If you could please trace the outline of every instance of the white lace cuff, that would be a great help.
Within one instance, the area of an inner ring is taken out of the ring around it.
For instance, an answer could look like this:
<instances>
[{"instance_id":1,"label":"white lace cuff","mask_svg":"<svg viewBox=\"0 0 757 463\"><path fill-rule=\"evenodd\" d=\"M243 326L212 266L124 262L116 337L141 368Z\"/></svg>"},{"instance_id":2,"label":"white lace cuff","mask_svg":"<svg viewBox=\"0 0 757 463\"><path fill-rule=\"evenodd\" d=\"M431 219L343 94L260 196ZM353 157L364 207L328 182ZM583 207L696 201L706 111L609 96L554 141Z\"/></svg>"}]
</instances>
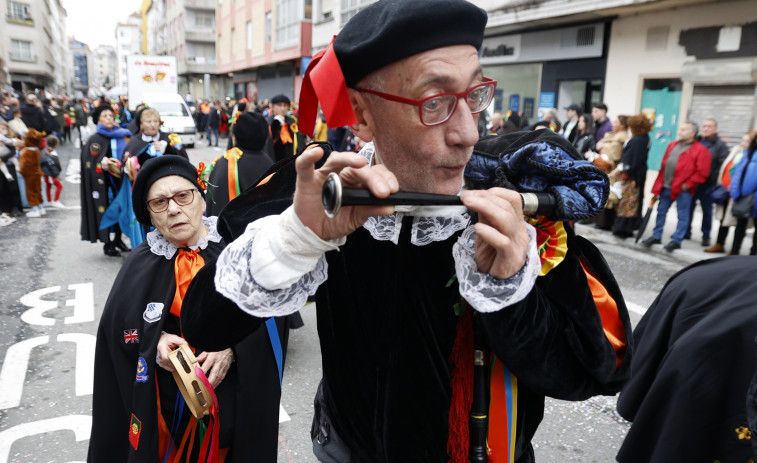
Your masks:
<instances>
[{"instance_id":1,"label":"white lace cuff","mask_svg":"<svg viewBox=\"0 0 757 463\"><path fill-rule=\"evenodd\" d=\"M321 255L316 261L312 270L297 277L293 283L281 289L269 290L260 285L253 276L251 263L254 245L261 230L259 226L269 222L277 222L272 218L266 217L250 224L244 234L224 249L217 261L214 282L217 291L235 303L242 310L254 316L263 318L275 316L284 316L295 312L305 305L308 296L315 294L316 290L327 279L327 265L325 256ZM255 254L255 261L260 257Z\"/></svg>"},{"instance_id":2,"label":"white lace cuff","mask_svg":"<svg viewBox=\"0 0 757 463\"><path fill-rule=\"evenodd\" d=\"M527 224L527 231L529 235L529 245L526 263L520 271L511 277L503 280L498 279L478 270L474 257L475 253L475 240L476 234L472 225L466 228L453 248L453 254L459 286L460 295L476 310L483 313L495 312L520 301L526 297L531 290L540 271L541 265L536 246L536 233L533 227Z\"/></svg>"},{"instance_id":3,"label":"white lace cuff","mask_svg":"<svg viewBox=\"0 0 757 463\"><path fill-rule=\"evenodd\" d=\"M282 289L292 285L304 275L312 271L325 252L335 250L346 241L346 238L330 241L324 241L302 223L294 212L293 207L289 207L280 216L271 216L260 219L249 225L245 236L251 228L257 230L254 241L251 247L251 254L256 257L250 262L250 272L256 282L264 288L270 290Z\"/></svg>"}]
</instances>

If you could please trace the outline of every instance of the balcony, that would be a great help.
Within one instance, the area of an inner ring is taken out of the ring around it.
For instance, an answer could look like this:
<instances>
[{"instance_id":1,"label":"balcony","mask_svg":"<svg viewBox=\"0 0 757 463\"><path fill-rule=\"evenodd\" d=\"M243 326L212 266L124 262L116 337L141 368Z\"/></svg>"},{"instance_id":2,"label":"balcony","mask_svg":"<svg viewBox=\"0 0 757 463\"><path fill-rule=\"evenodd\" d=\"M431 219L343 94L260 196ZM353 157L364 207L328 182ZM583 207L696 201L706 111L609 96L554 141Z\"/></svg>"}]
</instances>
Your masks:
<instances>
[{"instance_id":1,"label":"balcony","mask_svg":"<svg viewBox=\"0 0 757 463\"><path fill-rule=\"evenodd\" d=\"M215 11L216 3L214 0L185 0L184 3L186 8L205 10L211 10Z\"/></svg>"},{"instance_id":2,"label":"balcony","mask_svg":"<svg viewBox=\"0 0 757 463\"><path fill-rule=\"evenodd\" d=\"M34 20L30 16L26 16L12 15L8 14L6 17L6 21L9 23L30 26L34 26Z\"/></svg>"},{"instance_id":3,"label":"balcony","mask_svg":"<svg viewBox=\"0 0 757 463\"><path fill-rule=\"evenodd\" d=\"M181 63L179 65L179 74L191 73L198 74L202 74L206 73L213 74L216 72L216 59L207 59L203 57L188 57L185 63ZM182 72L182 67L184 67L184 72ZM181 65L185 64L185 66Z\"/></svg>"},{"instance_id":4,"label":"balcony","mask_svg":"<svg viewBox=\"0 0 757 463\"><path fill-rule=\"evenodd\" d=\"M211 30L197 30L185 29L185 41L200 42L215 43L216 39L216 33Z\"/></svg>"}]
</instances>

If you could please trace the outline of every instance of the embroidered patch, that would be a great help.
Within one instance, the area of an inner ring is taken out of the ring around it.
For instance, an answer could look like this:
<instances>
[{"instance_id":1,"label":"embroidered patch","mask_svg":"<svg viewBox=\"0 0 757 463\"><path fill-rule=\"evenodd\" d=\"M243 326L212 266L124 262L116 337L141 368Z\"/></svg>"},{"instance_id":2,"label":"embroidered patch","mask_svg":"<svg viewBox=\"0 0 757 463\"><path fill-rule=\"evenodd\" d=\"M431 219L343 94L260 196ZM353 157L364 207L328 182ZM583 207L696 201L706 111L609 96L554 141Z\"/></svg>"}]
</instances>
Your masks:
<instances>
[{"instance_id":1,"label":"embroidered patch","mask_svg":"<svg viewBox=\"0 0 757 463\"><path fill-rule=\"evenodd\" d=\"M139 340L138 329L131 329L123 331L124 341L127 344L134 344L139 343Z\"/></svg>"},{"instance_id":2,"label":"embroidered patch","mask_svg":"<svg viewBox=\"0 0 757 463\"><path fill-rule=\"evenodd\" d=\"M90 146L90 153L94 156L98 155L100 152L102 147L101 146L99 143L92 143Z\"/></svg>"},{"instance_id":3,"label":"embroidered patch","mask_svg":"<svg viewBox=\"0 0 757 463\"><path fill-rule=\"evenodd\" d=\"M136 379L137 382L145 383L149 379L149 375L147 373L147 365L145 359L139 356L138 361Z\"/></svg>"},{"instance_id":4,"label":"embroidered patch","mask_svg":"<svg viewBox=\"0 0 757 463\"><path fill-rule=\"evenodd\" d=\"M133 448L137 450L142 427L141 421L132 413L131 418L129 436L129 440Z\"/></svg>"},{"instance_id":5,"label":"embroidered patch","mask_svg":"<svg viewBox=\"0 0 757 463\"><path fill-rule=\"evenodd\" d=\"M146 309L143 314L143 319L149 323L153 323L161 318L164 305L163 303L153 302L148 303Z\"/></svg>"},{"instance_id":6,"label":"embroidered patch","mask_svg":"<svg viewBox=\"0 0 757 463\"><path fill-rule=\"evenodd\" d=\"M104 206L100 206L98 207L98 211L100 214L104 214L105 212L105 208Z\"/></svg>"},{"instance_id":7,"label":"embroidered patch","mask_svg":"<svg viewBox=\"0 0 757 463\"><path fill-rule=\"evenodd\" d=\"M98 184L103 185L104 185L104 180L100 178L97 179Z\"/></svg>"},{"instance_id":8,"label":"embroidered patch","mask_svg":"<svg viewBox=\"0 0 757 463\"><path fill-rule=\"evenodd\" d=\"M88 160L85 164L86 169L90 169L91 167L91 162L89 161Z\"/></svg>"},{"instance_id":9,"label":"embroidered patch","mask_svg":"<svg viewBox=\"0 0 757 463\"><path fill-rule=\"evenodd\" d=\"M92 190L92 195L93 199L99 199L100 195L98 191L94 190L93 192Z\"/></svg>"}]
</instances>

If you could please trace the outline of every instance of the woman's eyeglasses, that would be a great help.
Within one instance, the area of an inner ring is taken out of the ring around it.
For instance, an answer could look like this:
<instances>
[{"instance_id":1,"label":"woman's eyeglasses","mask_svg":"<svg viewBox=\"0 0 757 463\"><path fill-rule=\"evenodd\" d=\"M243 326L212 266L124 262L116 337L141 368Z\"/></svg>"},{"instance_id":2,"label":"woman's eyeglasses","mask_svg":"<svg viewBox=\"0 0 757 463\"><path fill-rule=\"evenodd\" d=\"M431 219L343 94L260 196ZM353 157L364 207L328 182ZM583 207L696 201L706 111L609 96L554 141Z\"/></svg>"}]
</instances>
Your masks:
<instances>
[{"instance_id":1,"label":"woman's eyeglasses","mask_svg":"<svg viewBox=\"0 0 757 463\"><path fill-rule=\"evenodd\" d=\"M195 189L189 189L180 191L171 196L156 198L146 201L149 209L154 213L160 213L165 211L168 209L169 203L172 199L178 206L185 206L191 204L194 198Z\"/></svg>"}]
</instances>

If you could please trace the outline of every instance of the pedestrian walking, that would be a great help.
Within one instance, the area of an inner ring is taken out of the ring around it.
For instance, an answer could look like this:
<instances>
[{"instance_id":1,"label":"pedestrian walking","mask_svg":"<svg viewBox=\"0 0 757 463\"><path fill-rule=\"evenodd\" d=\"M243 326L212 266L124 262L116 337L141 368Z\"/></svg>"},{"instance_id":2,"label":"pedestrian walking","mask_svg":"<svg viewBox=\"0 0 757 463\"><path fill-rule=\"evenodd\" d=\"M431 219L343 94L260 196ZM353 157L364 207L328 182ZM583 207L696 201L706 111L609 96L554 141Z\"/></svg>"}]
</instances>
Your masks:
<instances>
[{"instance_id":1,"label":"pedestrian walking","mask_svg":"<svg viewBox=\"0 0 757 463\"><path fill-rule=\"evenodd\" d=\"M46 138L46 150L43 151L41 161L41 169L44 175L44 180L46 188L46 198L50 206L57 208L64 209L65 205L59 201L63 187L59 177L62 170L61 163L56 150L60 144L60 140L54 135L48 135ZM51 192L53 185L55 188L55 193L51 196Z\"/></svg>"}]
</instances>

